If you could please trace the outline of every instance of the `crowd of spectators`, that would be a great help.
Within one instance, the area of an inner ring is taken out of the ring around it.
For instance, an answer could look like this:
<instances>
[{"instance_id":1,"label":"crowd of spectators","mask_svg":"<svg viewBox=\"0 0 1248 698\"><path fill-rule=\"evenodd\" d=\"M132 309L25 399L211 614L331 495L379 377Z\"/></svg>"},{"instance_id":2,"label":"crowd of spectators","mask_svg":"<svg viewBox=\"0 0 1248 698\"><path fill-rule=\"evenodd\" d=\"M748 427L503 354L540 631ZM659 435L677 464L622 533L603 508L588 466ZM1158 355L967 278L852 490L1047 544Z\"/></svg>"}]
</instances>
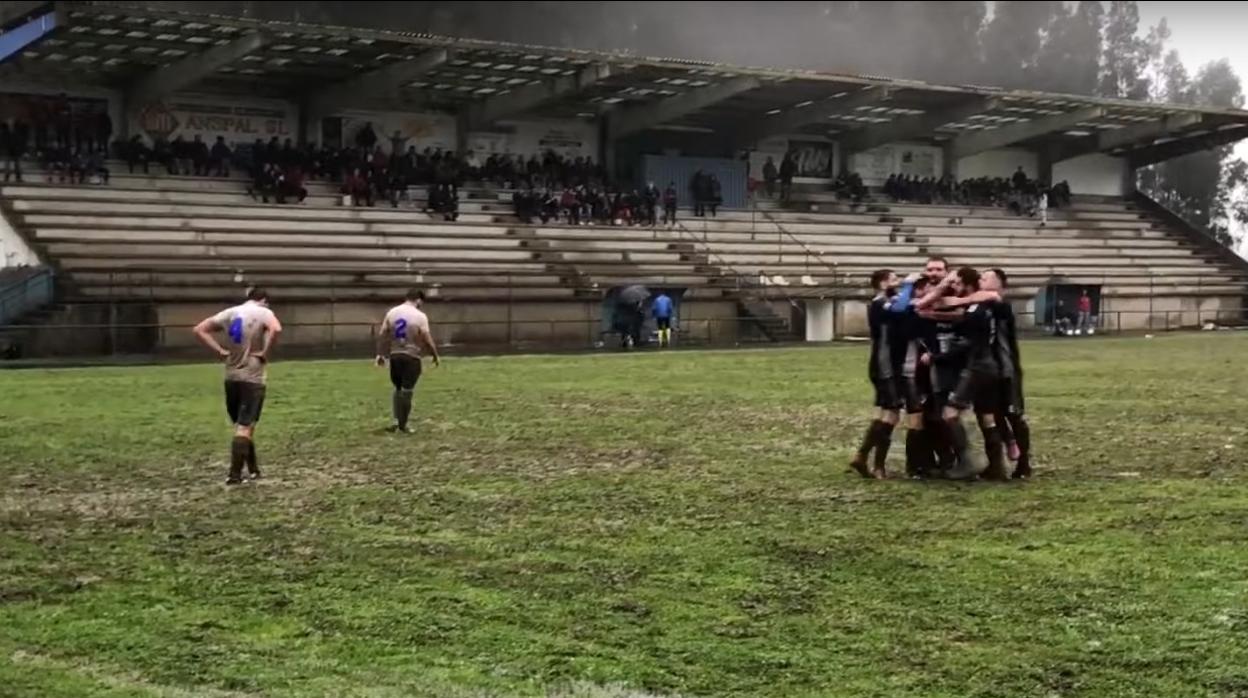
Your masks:
<instances>
[{"instance_id":1,"label":"crowd of spectators","mask_svg":"<svg viewBox=\"0 0 1248 698\"><path fill-rule=\"evenodd\" d=\"M678 197L675 183L670 183L662 192L652 181L642 190L619 190L612 187L602 188L584 185L564 188L560 193L552 188L526 188L514 193L512 199L517 217L524 223L558 221L573 225L631 225L658 226L661 208L663 224L675 225L678 206Z\"/></svg>"},{"instance_id":2,"label":"crowd of spectators","mask_svg":"<svg viewBox=\"0 0 1248 698\"><path fill-rule=\"evenodd\" d=\"M891 174L883 186L883 193L893 201L926 204L957 204L977 206L998 206L1006 208L1016 215L1036 215L1041 209L1069 207L1071 200L1071 191L1068 183L1063 181L1051 186L1046 182L1028 177L1021 167L1010 177L985 177L957 180L948 175L938 178L921 178L903 174Z\"/></svg>"},{"instance_id":3,"label":"crowd of spectators","mask_svg":"<svg viewBox=\"0 0 1248 698\"><path fill-rule=\"evenodd\" d=\"M0 159L3 163L4 181L23 181L22 162L30 155L42 162L45 168L61 181L84 182L88 176L99 176L107 182L107 169L104 164L113 130L112 120L106 109L95 106L88 108L73 106L64 93L53 99L36 103L44 111L29 121L23 118L11 117L0 120Z\"/></svg>"}]
</instances>

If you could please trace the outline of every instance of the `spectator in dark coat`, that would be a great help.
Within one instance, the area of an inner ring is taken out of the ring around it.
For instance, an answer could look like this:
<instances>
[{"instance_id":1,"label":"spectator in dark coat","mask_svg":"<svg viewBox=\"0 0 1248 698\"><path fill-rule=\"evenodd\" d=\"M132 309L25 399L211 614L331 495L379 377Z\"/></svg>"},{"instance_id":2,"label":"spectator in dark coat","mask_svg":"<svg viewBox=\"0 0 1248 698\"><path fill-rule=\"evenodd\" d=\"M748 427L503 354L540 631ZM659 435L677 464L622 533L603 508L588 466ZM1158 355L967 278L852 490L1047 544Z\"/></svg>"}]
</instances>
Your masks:
<instances>
[{"instance_id":1,"label":"spectator in dark coat","mask_svg":"<svg viewBox=\"0 0 1248 698\"><path fill-rule=\"evenodd\" d=\"M771 156L768 156L762 170L765 191L768 198L774 197L775 193L775 187L779 174Z\"/></svg>"},{"instance_id":2,"label":"spectator in dark coat","mask_svg":"<svg viewBox=\"0 0 1248 698\"><path fill-rule=\"evenodd\" d=\"M193 166L193 171L196 176L207 176L209 169L210 152L209 148L200 135L196 134L192 142L188 147Z\"/></svg>"},{"instance_id":3,"label":"spectator in dark coat","mask_svg":"<svg viewBox=\"0 0 1248 698\"><path fill-rule=\"evenodd\" d=\"M781 186L781 199L786 201L790 198L793 180L797 172L797 165L790 152L786 154L781 164L779 173Z\"/></svg>"},{"instance_id":4,"label":"spectator in dark coat","mask_svg":"<svg viewBox=\"0 0 1248 698\"><path fill-rule=\"evenodd\" d=\"M211 171L214 176L223 177L229 177L229 166L231 153L222 136L218 136L210 152L209 162Z\"/></svg>"},{"instance_id":5,"label":"spectator in dark coat","mask_svg":"<svg viewBox=\"0 0 1248 698\"><path fill-rule=\"evenodd\" d=\"M664 223L669 226L674 226L677 221L678 197L677 191L674 182L669 182L668 186L663 193Z\"/></svg>"},{"instance_id":6,"label":"spectator in dark coat","mask_svg":"<svg viewBox=\"0 0 1248 698\"><path fill-rule=\"evenodd\" d=\"M11 176L15 176L18 182L22 182L21 161L25 154L29 136L29 130L24 122L16 120L12 124L0 122L0 156L4 156L4 181L8 182Z\"/></svg>"}]
</instances>

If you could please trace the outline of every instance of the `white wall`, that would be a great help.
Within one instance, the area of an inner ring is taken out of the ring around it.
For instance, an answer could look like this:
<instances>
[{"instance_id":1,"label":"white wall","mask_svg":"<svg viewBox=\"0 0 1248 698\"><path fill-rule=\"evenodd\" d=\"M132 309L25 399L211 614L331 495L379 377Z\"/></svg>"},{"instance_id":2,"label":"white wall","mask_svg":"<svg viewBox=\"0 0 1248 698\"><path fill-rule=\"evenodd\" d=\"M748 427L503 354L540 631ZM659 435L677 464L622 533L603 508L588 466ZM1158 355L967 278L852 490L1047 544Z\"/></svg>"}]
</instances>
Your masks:
<instances>
[{"instance_id":1,"label":"white wall","mask_svg":"<svg viewBox=\"0 0 1248 698\"><path fill-rule=\"evenodd\" d=\"M1128 166L1124 159L1098 153L1093 153L1058 162L1052 166L1052 182L1067 181L1073 193L1109 196L1126 196Z\"/></svg>"},{"instance_id":2,"label":"white wall","mask_svg":"<svg viewBox=\"0 0 1248 698\"><path fill-rule=\"evenodd\" d=\"M41 263L38 257L0 212L0 268L23 266L36 266Z\"/></svg>"},{"instance_id":3,"label":"white wall","mask_svg":"<svg viewBox=\"0 0 1248 698\"><path fill-rule=\"evenodd\" d=\"M941 176L943 171L943 148L921 144L895 143L881 146L862 152L854 153L849 164L849 169L862 177L864 184L871 186L877 186L883 184L891 174L906 174L921 178Z\"/></svg>"},{"instance_id":4,"label":"white wall","mask_svg":"<svg viewBox=\"0 0 1248 698\"><path fill-rule=\"evenodd\" d=\"M981 177L1011 177L1021 165L1028 178L1037 178L1039 173L1037 153L1021 149L999 149L987 151L959 159L956 166L955 174L958 179L969 179Z\"/></svg>"},{"instance_id":5,"label":"white wall","mask_svg":"<svg viewBox=\"0 0 1248 698\"><path fill-rule=\"evenodd\" d=\"M280 100L188 94L173 94L144 108L130 120L130 133L145 135L149 140L162 135L171 140L180 135L188 141L198 134L208 143L214 142L217 136L223 136L228 144L252 143L258 138L267 141L275 136L283 141L287 138L296 139L298 131L298 111L292 103Z\"/></svg>"},{"instance_id":6,"label":"white wall","mask_svg":"<svg viewBox=\"0 0 1248 698\"><path fill-rule=\"evenodd\" d=\"M591 157L597 159L599 152L599 131L597 123L573 120L569 121L523 121L501 122L496 129L488 131L470 132L467 137L467 147L483 158L492 153L509 153L527 156L552 150L566 157Z\"/></svg>"},{"instance_id":7,"label":"white wall","mask_svg":"<svg viewBox=\"0 0 1248 698\"><path fill-rule=\"evenodd\" d=\"M406 146L415 146L418 151L426 148L452 150L456 147L456 121L454 115L442 113L419 113L364 111L351 110L337 113L342 119L343 145L353 145L356 133L370 121L378 139L378 143L387 153L391 148L391 139L396 130L406 139ZM309 137L320 141L319 120Z\"/></svg>"},{"instance_id":8,"label":"white wall","mask_svg":"<svg viewBox=\"0 0 1248 698\"><path fill-rule=\"evenodd\" d=\"M797 183L828 183L838 174L840 153L839 144L826 137L800 134L775 136L759 142L749 153L749 179L759 182L763 181L763 169L767 158L771 157L778 171L785 154L795 149L809 152L816 149L811 147L826 143L826 148L816 148L821 151L826 150L829 176L825 177L807 176L798 176L793 179Z\"/></svg>"}]
</instances>

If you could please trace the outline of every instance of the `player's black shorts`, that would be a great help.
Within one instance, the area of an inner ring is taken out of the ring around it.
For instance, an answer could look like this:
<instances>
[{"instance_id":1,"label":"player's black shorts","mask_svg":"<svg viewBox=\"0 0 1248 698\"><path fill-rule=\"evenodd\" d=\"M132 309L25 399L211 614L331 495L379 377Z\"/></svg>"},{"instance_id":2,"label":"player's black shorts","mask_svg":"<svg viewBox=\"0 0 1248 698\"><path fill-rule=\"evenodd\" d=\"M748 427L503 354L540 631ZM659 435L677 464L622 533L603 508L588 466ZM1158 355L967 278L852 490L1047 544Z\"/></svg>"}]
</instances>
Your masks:
<instances>
[{"instance_id":1,"label":"player's black shorts","mask_svg":"<svg viewBox=\"0 0 1248 698\"><path fill-rule=\"evenodd\" d=\"M915 375L904 378L906 408L907 414L916 414L924 412L931 401L932 392L931 388L930 371L920 368Z\"/></svg>"},{"instance_id":2,"label":"player's black shorts","mask_svg":"<svg viewBox=\"0 0 1248 698\"><path fill-rule=\"evenodd\" d=\"M390 359L390 378L396 390L413 390L420 377L422 370L422 363L420 359L406 354L391 354Z\"/></svg>"},{"instance_id":3,"label":"player's black shorts","mask_svg":"<svg viewBox=\"0 0 1248 698\"><path fill-rule=\"evenodd\" d=\"M1000 379L1001 389L1000 406L1004 414L1011 415L1021 415L1025 413L1025 408L1022 387L1022 378L1016 377Z\"/></svg>"},{"instance_id":4,"label":"player's black shorts","mask_svg":"<svg viewBox=\"0 0 1248 698\"><path fill-rule=\"evenodd\" d=\"M241 426L252 426L258 422L260 418L266 394L266 386L261 384L248 382L226 380L225 385L225 392L227 412L233 424Z\"/></svg>"},{"instance_id":5,"label":"player's black shorts","mask_svg":"<svg viewBox=\"0 0 1248 698\"><path fill-rule=\"evenodd\" d=\"M895 377L893 378L878 378L872 379L875 392L875 407L887 410L900 410L905 404L903 379Z\"/></svg>"},{"instance_id":6,"label":"player's black shorts","mask_svg":"<svg viewBox=\"0 0 1248 698\"><path fill-rule=\"evenodd\" d=\"M949 397L948 404L960 410L973 407L976 414L996 414L1001 412L1003 391L1002 381L1000 377L975 371L968 368L962 371L956 387Z\"/></svg>"},{"instance_id":7,"label":"player's black shorts","mask_svg":"<svg viewBox=\"0 0 1248 698\"><path fill-rule=\"evenodd\" d=\"M671 325L671 318L663 318L655 317L656 328L660 330L670 329Z\"/></svg>"}]
</instances>

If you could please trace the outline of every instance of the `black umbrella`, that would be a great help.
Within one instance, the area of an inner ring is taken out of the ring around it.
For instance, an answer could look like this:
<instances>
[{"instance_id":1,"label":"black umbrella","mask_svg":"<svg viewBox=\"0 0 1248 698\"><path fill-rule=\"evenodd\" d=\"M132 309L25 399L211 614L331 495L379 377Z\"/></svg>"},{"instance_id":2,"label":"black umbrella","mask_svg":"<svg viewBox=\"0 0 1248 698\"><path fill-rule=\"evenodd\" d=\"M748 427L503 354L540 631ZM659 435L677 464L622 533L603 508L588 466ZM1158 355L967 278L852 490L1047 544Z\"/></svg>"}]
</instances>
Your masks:
<instances>
[{"instance_id":1,"label":"black umbrella","mask_svg":"<svg viewBox=\"0 0 1248 698\"><path fill-rule=\"evenodd\" d=\"M635 306L639 305L649 298L650 292L648 288L643 285L635 284L623 288L619 293L619 303L623 305Z\"/></svg>"}]
</instances>

